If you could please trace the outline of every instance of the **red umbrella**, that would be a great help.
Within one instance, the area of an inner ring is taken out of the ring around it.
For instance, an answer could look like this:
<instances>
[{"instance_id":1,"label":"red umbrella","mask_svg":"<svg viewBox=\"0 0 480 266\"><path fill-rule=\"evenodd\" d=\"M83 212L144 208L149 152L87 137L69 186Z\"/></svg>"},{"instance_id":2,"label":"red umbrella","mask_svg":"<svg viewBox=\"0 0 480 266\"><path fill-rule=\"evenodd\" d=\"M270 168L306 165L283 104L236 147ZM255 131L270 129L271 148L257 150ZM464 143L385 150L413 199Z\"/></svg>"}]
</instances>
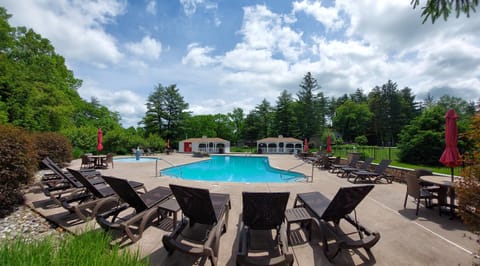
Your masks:
<instances>
[{"instance_id":1,"label":"red umbrella","mask_svg":"<svg viewBox=\"0 0 480 266\"><path fill-rule=\"evenodd\" d=\"M454 109L449 109L445 116L446 121L445 130L445 149L439 161L446 166L451 167L451 171L452 183L453 181L454 171L454 167L461 165L461 157L457 147L458 137L458 132L456 120L459 119Z\"/></svg>"},{"instance_id":2,"label":"red umbrella","mask_svg":"<svg viewBox=\"0 0 480 266\"><path fill-rule=\"evenodd\" d=\"M330 135L328 132L326 143L326 151L327 153L331 153L332 152L331 141Z\"/></svg>"},{"instance_id":3,"label":"red umbrella","mask_svg":"<svg viewBox=\"0 0 480 266\"><path fill-rule=\"evenodd\" d=\"M304 140L304 148L303 146L304 152L308 152L309 147L308 149L308 142L306 137Z\"/></svg>"},{"instance_id":4,"label":"red umbrella","mask_svg":"<svg viewBox=\"0 0 480 266\"><path fill-rule=\"evenodd\" d=\"M103 149L103 145L102 143L103 139L103 133L101 128L99 128L97 134L97 149L100 153Z\"/></svg>"}]
</instances>

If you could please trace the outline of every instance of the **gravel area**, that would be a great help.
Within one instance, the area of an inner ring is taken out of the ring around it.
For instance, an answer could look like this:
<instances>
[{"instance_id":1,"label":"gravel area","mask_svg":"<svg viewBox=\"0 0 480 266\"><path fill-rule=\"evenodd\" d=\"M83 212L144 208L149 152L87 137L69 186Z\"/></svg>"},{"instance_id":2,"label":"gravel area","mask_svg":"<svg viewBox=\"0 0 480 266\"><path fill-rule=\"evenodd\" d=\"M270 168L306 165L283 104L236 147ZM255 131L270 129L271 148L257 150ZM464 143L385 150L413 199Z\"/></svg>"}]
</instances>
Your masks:
<instances>
[{"instance_id":1,"label":"gravel area","mask_svg":"<svg viewBox=\"0 0 480 266\"><path fill-rule=\"evenodd\" d=\"M52 236L55 238L60 238L64 233L62 228L50 222L27 206L15 206L15 211L5 217L0 219L0 243L9 240L20 238L30 241L34 239L42 239L48 236Z\"/></svg>"}]
</instances>

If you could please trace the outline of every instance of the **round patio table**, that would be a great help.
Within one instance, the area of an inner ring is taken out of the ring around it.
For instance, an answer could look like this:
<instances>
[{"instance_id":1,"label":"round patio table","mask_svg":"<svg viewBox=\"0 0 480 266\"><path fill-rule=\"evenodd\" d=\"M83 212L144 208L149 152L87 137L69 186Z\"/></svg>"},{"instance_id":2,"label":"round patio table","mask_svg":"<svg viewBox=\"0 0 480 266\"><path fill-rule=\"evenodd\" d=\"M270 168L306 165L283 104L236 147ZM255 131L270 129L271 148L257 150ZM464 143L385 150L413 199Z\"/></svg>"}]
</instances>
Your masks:
<instances>
[{"instance_id":1,"label":"round patio table","mask_svg":"<svg viewBox=\"0 0 480 266\"><path fill-rule=\"evenodd\" d=\"M454 189L455 185L455 179L453 183L450 176L432 175L424 175L426 176L421 176L419 179L425 182L427 182L439 186L441 190L439 196L444 198L442 200L443 202L439 204L439 208L441 205L445 205L449 207L450 209L451 217L455 217L455 193ZM445 204L446 202L446 197L449 196L450 198L450 204Z\"/></svg>"}]
</instances>

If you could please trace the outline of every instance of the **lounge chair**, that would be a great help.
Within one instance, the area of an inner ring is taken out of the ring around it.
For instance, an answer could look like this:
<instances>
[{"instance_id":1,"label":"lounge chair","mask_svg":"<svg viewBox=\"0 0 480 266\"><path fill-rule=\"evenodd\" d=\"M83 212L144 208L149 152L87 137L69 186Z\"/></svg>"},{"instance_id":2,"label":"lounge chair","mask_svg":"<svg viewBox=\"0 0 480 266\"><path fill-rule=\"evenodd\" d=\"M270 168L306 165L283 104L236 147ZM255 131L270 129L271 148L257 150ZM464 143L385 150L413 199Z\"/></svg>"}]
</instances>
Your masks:
<instances>
[{"instance_id":1,"label":"lounge chair","mask_svg":"<svg viewBox=\"0 0 480 266\"><path fill-rule=\"evenodd\" d=\"M349 176L352 172L359 171L368 170L368 169L373 161L373 158L369 157L367 157L360 167L343 167L337 170L337 176L344 178Z\"/></svg>"},{"instance_id":2,"label":"lounge chair","mask_svg":"<svg viewBox=\"0 0 480 266\"><path fill-rule=\"evenodd\" d=\"M134 243L138 241L147 227L156 217L158 222L161 219L166 218L166 214L162 214L157 207L163 202L165 202L171 198L172 194L170 188L159 186L140 195L132 186L130 182L124 179L108 176L102 176L105 180L116 193L122 202L118 202L117 207L103 213L96 213L96 219L100 226L105 230L120 230L126 233L130 240ZM133 212L130 212L131 208L133 208ZM123 216L122 213L128 213Z\"/></svg>"},{"instance_id":3,"label":"lounge chair","mask_svg":"<svg viewBox=\"0 0 480 266\"><path fill-rule=\"evenodd\" d=\"M73 205L71 203L66 201L62 201L62 207L68 210L72 213L76 213L79 218L83 220L86 220L91 217L95 217L97 212L104 210L110 209L118 202L118 198L115 192L111 187L104 185L94 185L79 171L68 168L67 169L86 189L91 195L88 200L83 202L79 204ZM145 192L147 191L143 183L133 181L129 181L130 186L134 188L137 191L141 189Z\"/></svg>"},{"instance_id":4,"label":"lounge chair","mask_svg":"<svg viewBox=\"0 0 480 266\"><path fill-rule=\"evenodd\" d=\"M350 214L370 191L373 189L374 185L361 185L363 186L341 187L331 201L322 194L318 192L303 193L297 194L294 206L297 207L301 206L306 208L320 228L321 232L324 253L330 261L343 249L353 249L364 248L370 256L370 248L374 246L380 239L380 234L369 230L358 222L356 214L352 218ZM344 219L354 227L358 234L358 238L352 238L352 233L346 233L339 227L341 219ZM333 234L336 243L329 243L328 238L328 234Z\"/></svg>"},{"instance_id":5,"label":"lounge chair","mask_svg":"<svg viewBox=\"0 0 480 266\"><path fill-rule=\"evenodd\" d=\"M53 180L49 180L42 182L37 183L42 189L44 193L47 197L51 197L57 204L61 205L61 202L57 200L64 195L69 194L73 192L77 192L84 189L84 186L77 180L67 171L63 171L59 166L47 157L42 160L42 163L50 169L58 178ZM105 181L98 176L97 177L98 171L87 171L81 173L90 178L89 181L94 184L104 183Z\"/></svg>"},{"instance_id":6,"label":"lounge chair","mask_svg":"<svg viewBox=\"0 0 480 266\"><path fill-rule=\"evenodd\" d=\"M217 264L221 236L227 229L229 208L231 208L229 194L210 193L207 189L188 187L170 184L171 189L182 210L182 220L170 235L164 235L162 239L164 246L169 255L176 251L196 256L208 257L213 265ZM192 230L198 234L190 234Z\"/></svg>"},{"instance_id":7,"label":"lounge chair","mask_svg":"<svg viewBox=\"0 0 480 266\"><path fill-rule=\"evenodd\" d=\"M240 227L240 234L239 249L236 261L236 265L292 265L294 259L293 255L288 249L288 241L284 222L285 218L285 211L290 192L274 192L272 193L242 192L243 202L242 221ZM255 248L255 244L259 244L258 242L269 244L267 250ZM261 237L255 238L255 234L263 233ZM272 230L276 230L272 240ZM262 239L259 241L255 241L251 239Z\"/></svg>"},{"instance_id":8,"label":"lounge chair","mask_svg":"<svg viewBox=\"0 0 480 266\"><path fill-rule=\"evenodd\" d=\"M350 160L347 161L347 164L332 164L329 171L332 173L334 173L340 169L344 167L356 167L356 163L360 160L360 155L358 154L350 154Z\"/></svg>"},{"instance_id":9,"label":"lounge chair","mask_svg":"<svg viewBox=\"0 0 480 266\"><path fill-rule=\"evenodd\" d=\"M363 170L361 171L355 171L350 174L348 178L348 180L353 179L353 183L357 183L359 181L364 181L372 183L378 183L382 178L386 180L388 184L393 182L393 177L386 174L385 171L389 165L391 161L392 160L388 160L384 159L376 167L374 171Z\"/></svg>"}]
</instances>

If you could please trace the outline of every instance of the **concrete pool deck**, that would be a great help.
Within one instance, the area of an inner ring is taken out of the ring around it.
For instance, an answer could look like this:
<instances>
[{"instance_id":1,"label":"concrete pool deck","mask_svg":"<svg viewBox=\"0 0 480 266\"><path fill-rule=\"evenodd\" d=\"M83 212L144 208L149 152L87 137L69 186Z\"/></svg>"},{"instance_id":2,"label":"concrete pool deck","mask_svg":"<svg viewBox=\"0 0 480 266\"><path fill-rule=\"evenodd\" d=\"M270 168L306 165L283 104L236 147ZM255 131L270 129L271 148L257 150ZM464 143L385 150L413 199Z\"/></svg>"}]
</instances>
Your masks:
<instances>
[{"instance_id":1,"label":"concrete pool deck","mask_svg":"<svg viewBox=\"0 0 480 266\"><path fill-rule=\"evenodd\" d=\"M369 257L365 250L344 250L333 260L334 264L349 265L472 265L473 255L479 248L477 239L459 219L450 219L447 215L439 216L437 209L420 208L419 217L415 216L415 205L412 198L408 199L407 208L402 208L407 185L395 182L391 184L378 184L360 204L357 209L358 220L369 229L380 232L382 239L371 249L373 257ZM287 208L292 208L297 193L318 191L331 199L340 187L353 185L351 183L324 170L314 169L313 182L279 183L254 183L250 184L236 183L191 181L163 176L156 176L156 172L166 167L208 159L209 158L196 158L189 154L174 153L169 155L160 155L161 160L143 163L115 162L114 168L100 170L102 174L126 178L144 183L148 189L169 184L178 184L206 188L212 192L229 193L232 205L227 232L221 237L218 265L234 265L238 246L238 227L241 217L241 191L289 191L290 196ZM162 235L170 233L171 219L169 224L151 225L144 233L141 239L135 244L126 244L124 248L140 251L142 257L149 257L151 265L190 265L195 262L189 257L179 253L168 256L161 242ZM62 207L46 208L49 199L33 187L26 195L27 204L44 216L70 231L77 233L87 230L93 230L99 226L93 221L82 223L76 222L75 215L69 214ZM332 265L323 254L318 229L314 228L314 233L311 241L301 241L290 246L295 258L294 265ZM288 169L300 165L294 169L310 177L313 167L309 164L301 165L301 161L292 155L263 155L269 157L270 166L281 169ZM306 239L297 227L293 226L291 230L301 238ZM79 169L80 161L75 159L69 167Z\"/></svg>"}]
</instances>

